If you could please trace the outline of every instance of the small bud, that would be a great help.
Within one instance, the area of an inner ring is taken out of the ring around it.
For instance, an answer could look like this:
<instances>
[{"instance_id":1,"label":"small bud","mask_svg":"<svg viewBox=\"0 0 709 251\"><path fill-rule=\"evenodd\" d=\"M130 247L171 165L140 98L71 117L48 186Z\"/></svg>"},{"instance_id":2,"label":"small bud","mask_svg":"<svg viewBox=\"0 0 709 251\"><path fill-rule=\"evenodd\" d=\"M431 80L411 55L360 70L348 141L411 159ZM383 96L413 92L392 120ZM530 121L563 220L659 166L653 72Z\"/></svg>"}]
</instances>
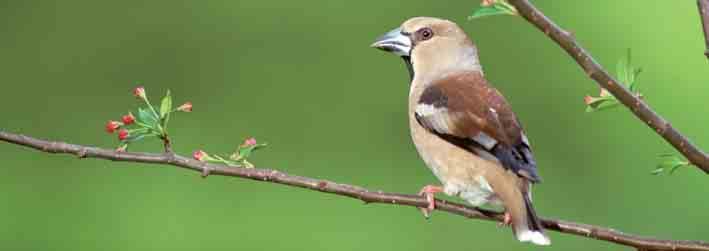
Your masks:
<instances>
[{"instance_id":1,"label":"small bud","mask_svg":"<svg viewBox=\"0 0 709 251\"><path fill-rule=\"evenodd\" d=\"M600 92L599 96L602 97L610 96L610 93L606 90L608 89L602 88L600 88Z\"/></svg>"},{"instance_id":2,"label":"small bud","mask_svg":"<svg viewBox=\"0 0 709 251\"><path fill-rule=\"evenodd\" d=\"M196 150L198 151L194 151L192 156L195 160L202 161L206 158L207 154L207 153L201 150Z\"/></svg>"},{"instance_id":3,"label":"small bud","mask_svg":"<svg viewBox=\"0 0 709 251\"><path fill-rule=\"evenodd\" d=\"M120 122L114 121L108 121L105 127L105 128L108 133L112 133L116 131L122 125Z\"/></svg>"},{"instance_id":4,"label":"small bud","mask_svg":"<svg viewBox=\"0 0 709 251\"><path fill-rule=\"evenodd\" d=\"M129 125L134 123L135 121L135 117L131 114L133 113L129 113L129 114L123 116L122 119L122 120L125 125Z\"/></svg>"},{"instance_id":5,"label":"small bud","mask_svg":"<svg viewBox=\"0 0 709 251\"><path fill-rule=\"evenodd\" d=\"M481 5L482 6L487 7L493 5L495 2L495 0L482 0Z\"/></svg>"},{"instance_id":6,"label":"small bud","mask_svg":"<svg viewBox=\"0 0 709 251\"><path fill-rule=\"evenodd\" d=\"M242 145L242 147L247 147L256 145L257 143L256 139L252 137L248 138L247 138Z\"/></svg>"},{"instance_id":7,"label":"small bud","mask_svg":"<svg viewBox=\"0 0 709 251\"><path fill-rule=\"evenodd\" d=\"M122 145L115 150L117 152L125 152L127 148L128 145L126 144L124 144Z\"/></svg>"},{"instance_id":8,"label":"small bud","mask_svg":"<svg viewBox=\"0 0 709 251\"><path fill-rule=\"evenodd\" d=\"M191 102L187 102L183 104L176 109L177 111L186 112L192 112L192 109L193 107Z\"/></svg>"},{"instance_id":9,"label":"small bud","mask_svg":"<svg viewBox=\"0 0 709 251\"><path fill-rule=\"evenodd\" d=\"M123 129L121 129L118 134L118 137L120 141L124 140L129 137L129 132L127 130Z\"/></svg>"},{"instance_id":10,"label":"small bud","mask_svg":"<svg viewBox=\"0 0 709 251\"><path fill-rule=\"evenodd\" d=\"M146 99L146 93L144 87L140 86L138 87L136 87L133 91L134 96L142 99Z\"/></svg>"},{"instance_id":11,"label":"small bud","mask_svg":"<svg viewBox=\"0 0 709 251\"><path fill-rule=\"evenodd\" d=\"M587 94L584 98L584 102L586 105L590 105L592 102L593 104L594 98L588 95Z\"/></svg>"}]
</instances>

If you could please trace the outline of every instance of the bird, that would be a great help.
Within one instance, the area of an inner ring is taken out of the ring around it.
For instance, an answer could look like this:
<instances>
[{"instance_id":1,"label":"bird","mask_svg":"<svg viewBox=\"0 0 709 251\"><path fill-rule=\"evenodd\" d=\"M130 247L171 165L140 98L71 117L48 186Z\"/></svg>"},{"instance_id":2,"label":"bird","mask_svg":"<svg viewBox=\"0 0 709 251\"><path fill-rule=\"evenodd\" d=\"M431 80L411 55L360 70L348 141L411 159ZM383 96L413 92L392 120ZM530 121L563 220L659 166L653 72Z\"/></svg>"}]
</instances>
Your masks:
<instances>
[{"instance_id":1,"label":"bird","mask_svg":"<svg viewBox=\"0 0 709 251\"><path fill-rule=\"evenodd\" d=\"M550 245L551 241L545 232L532 204L531 186L541 181L527 136L511 107L503 95L486 80L478 55L477 47L457 23L445 19L430 17L414 17L407 20L397 28L377 38L371 47L395 54L403 59L411 79L408 102L409 127L412 140L419 155L442 185L425 185L418 194L428 200L428 206L421 209L426 219L435 208L435 194L441 192L451 196L457 196L474 206L490 205L504 208L503 225L511 226L513 234L520 242L530 242L537 245Z\"/></svg>"}]
</instances>

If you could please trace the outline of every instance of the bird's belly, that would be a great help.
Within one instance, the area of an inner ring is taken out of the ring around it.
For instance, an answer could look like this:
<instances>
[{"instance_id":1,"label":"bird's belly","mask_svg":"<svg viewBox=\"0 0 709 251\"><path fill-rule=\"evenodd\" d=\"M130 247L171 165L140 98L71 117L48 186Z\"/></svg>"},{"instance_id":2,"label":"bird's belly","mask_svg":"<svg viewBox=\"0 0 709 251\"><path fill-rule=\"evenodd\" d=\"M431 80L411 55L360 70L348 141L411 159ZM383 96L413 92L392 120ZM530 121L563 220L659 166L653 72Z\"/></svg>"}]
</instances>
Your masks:
<instances>
[{"instance_id":1,"label":"bird's belly","mask_svg":"<svg viewBox=\"0 0 709 251\"><path fill-rule=\"evenodd\" d=\"M426 130L416 123L412 125L412 139L420 156L428 167L443 185L445 193L451 196L457 196L465 200L473 206L478 206L489 203L498 206L500 202L492 188L484 177L486 170L484 165L491 165L486 161L466 151L460 151L455 145L451 144L435 135L423 132L417 130Z\"/></svg>"},{"instance_id":2,"label":"bird's belly","mask_svg":"<svg viewBox=\"0 0 709 251\"><path fill-rule=\"evenodd\" d=\"M495 193L484 178L484 177L478 175L477 182L472 183L468 182L462 184L454 181L444 184L445 189L455 194L469 203L474 206L481 206L485 204L489 204L498 206L502 205Z\"/></svg>"}]
</instances>

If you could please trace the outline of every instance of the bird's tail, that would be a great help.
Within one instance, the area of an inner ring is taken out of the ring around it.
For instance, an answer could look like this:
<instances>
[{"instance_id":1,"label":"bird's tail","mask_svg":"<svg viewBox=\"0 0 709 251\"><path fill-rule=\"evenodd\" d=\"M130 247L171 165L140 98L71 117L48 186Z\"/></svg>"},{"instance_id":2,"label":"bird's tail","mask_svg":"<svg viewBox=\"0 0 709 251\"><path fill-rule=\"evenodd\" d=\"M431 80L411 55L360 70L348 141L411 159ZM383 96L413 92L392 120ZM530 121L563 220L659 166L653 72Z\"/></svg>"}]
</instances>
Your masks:
<instances>
[{"instance_id":1,"label":"bird's tail","mask_svg":"<svg viewBox=\"0 0 709 251\"><path fill-rule=\"evenodd\" d=\"M551 243L550 239L544 232L541 222L537 216L529 197L525 195L524 199L526 210L526 221L522 222L513 226L515 236L519 241L524 242L530 242L537 245L550 245Z\"/></svg>"}]
</instances>

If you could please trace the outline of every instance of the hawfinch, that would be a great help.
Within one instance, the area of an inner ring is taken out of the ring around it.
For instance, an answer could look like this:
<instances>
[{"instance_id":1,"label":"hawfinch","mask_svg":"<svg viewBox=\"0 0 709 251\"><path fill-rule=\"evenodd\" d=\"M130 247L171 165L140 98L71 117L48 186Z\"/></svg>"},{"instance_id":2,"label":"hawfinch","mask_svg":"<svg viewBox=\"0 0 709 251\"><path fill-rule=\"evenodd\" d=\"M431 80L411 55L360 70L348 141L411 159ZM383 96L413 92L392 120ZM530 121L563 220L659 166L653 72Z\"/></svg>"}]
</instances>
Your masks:
<instances>
[{"instance_id":1,"label":"hawfinch","mask_svg":"<svg viewBox=\"0 0 709 251\"><path fill-rule=\"evenodd\" d=\"M426 217L435 207L434 193L441 192L453 196L458 196L474 206L488 204L505 207L505 225L511 225L514 234L519 241L549 246L550 240L544 231L531 202L531 185L540 181L530 144L519 121L501 93L489 84L485 78L479 61L477 48L462 29L451 21L427 17L416 17L405 21L402 25L378 38L371 46L401 56L406 63L411 79L408 108L411 137L419 154L425 163L442 184L442 186L427 185L419 192L429 200L429 207L422 209Z\"/></svg>"}]
</instances>

